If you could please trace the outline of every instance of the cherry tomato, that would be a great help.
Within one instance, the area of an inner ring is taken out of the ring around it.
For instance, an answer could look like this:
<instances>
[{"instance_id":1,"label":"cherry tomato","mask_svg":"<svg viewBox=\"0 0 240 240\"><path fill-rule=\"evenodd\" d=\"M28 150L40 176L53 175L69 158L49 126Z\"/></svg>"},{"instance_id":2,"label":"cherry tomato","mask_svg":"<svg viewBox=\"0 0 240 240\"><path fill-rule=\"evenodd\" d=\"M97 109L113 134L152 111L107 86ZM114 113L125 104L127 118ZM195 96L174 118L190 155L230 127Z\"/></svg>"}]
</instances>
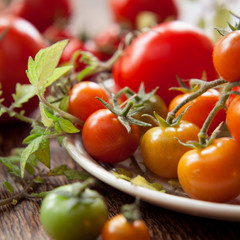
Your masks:
<instances>
[{"instance_id":1,"label":"cherry tomato","mask_svg":"<svg viewBox=\"0 0 240 240\"><path fill-rule=\"evenodd\" d=\"M150 238L149 232L147 227L143 220L136 220L132 222L128 222L126 218L121 214L120 214L113 217L106 222L102 230L102 235L101 233L102 240L131 240L135 239L140 240L149 240Z\"/></svg>"},{"instance_id":2,"label":"cherry tomato","mask_svg":"<svg viewBox=\"0 0 240 240\"><path fill-rule=\"evenodd\" d=\"M224 78L226 81L231 82L236 81L240 81L240 71L238 63L240 60L240 30L238 30L229 33L217 41L217 42L214 47L213 56L213 62L216 69L220 76Z\"/></svg>"},{"instance_id":3,"label":"cherry tomato","mask_svg":"<svg viewBox=\"0 0 240 240\"><path fill-rule=\"evenodd\" d=\"M109 2L111 11L116 22L129 25L135 28L137 23L137 17L143 12L151 12L155 14L157 18L157 22L161 22L165 21L169 17L173 18L177 18L178 16L178 10L177 6L173 0L163 0L165 1L157 0L159 1L153 0L127 0L123 1L115 0L110 0Z\"/></svg>"},{"instance_id":4,"label":"cherry tomato","mask_svg":"<svg viewBox=\"0 0 240 240\"><path fill-rule=\"evenodd\" d=\"M84 43L80 40L77 38L71 38L68 44L64 50L61 57L59 64L66 64L70 62L75 51L79 50L83 50L84 46ZM84 65L83 68L86 66L83 62L82 64Z\"/></svg>"},{"instance_id":5,"label":"cherry tomato","mask_svg":"<svg viewBox=\"0 0 240 240\"><path fill-rule=\"evenodd\" d=\"M2 86L3 93L2 98L5 99L3 103L4 105L9 106L13 101L12 94L15 93L15 87L17 82L23 84L28 84L29 82L26 73L28 61L29 56L34 57L38 51L42 48L46 47L46 43L45 43L43 38L36 28L32 24L25 20L15 16L9 15L0 15L0 35L2 35L2 38L0 42L0 82ZM28 113L32 112L36 107L38 103L37 97L34 101L29 102L31 103L24 104L24 108L27 114ZM7 121L10 119L3 116L0 121Z\"/></svg>"},{"instance_id":6,"label":"cherry tomato","mask_svg":"<svg viewBox=\"0 0 240 240\"><path fill-rule=\"evenodd\" d=\"M217 202L226 202L232 200L240 194L240 144L232 138L225 138L227 137L217 139L209 146L205 148L191 150L185 153L180 159L178 167L178 177L181 185L185 192L192 198L208 201Z\"/></svg>"},{"instance_id":7,"label":"cherry tomato","mask_svg":"<svg viewBox=\"0 0 240 240\"><path fill-rule=\"evenodd\" d=\"M10 13L23 18L31 22L40 32L44 32L47 28L55 22L59 20L60 21L67 21L69 20L72 13L72 9L71 2L70 0L50 0L52 1L46 0L21 0L23 1L13 0L9 8Z\"/></svg>"},{"instance_id":8,"label":"cherry tomato","mask_svg":"<svg viewBox=\"0 0 240 240\"><path fill-rule=\"evenodd\" d=\"M43 32L43 36L52 44L53 43L57 43L55 42L63 40L65 39L69 39L73 38L73 36L69 29L68 29L64 26L63 26L56 24L52 24Z\"/></svg>"},{"instance_id":9,"label":"cherry tomato","mask_svg":"<svg viewBox=\"0 0 240 240\"><path fill-rule=\"evenodd\" d=\"M131 131L128 133L125 127L121 124L116 115L115 115L107 109L100 109L89 116L86 121L83 127L82 133L82 137L83 143L88 153L94 158L99 161L109 163L113 163L122 161L126 159L132 155L136 150L139 144L140 136L140 131L137 125L131 125Z\"/></svg>"},{"instance_id":10,"label":"cherry tomato","mask_svg":"<svg viewBox=\"0 0 240 240\"><path fill-rule=\"evenodd\" d=\"M181 121L180 124L175 127L169 126L163 126L163 125L149 129L143 136L141 142L141 151L144 162L147 167L154 173L161 177L168 178L177 178L177 167L179 160L184 153L190 149L184 146L178 142L177 138L183 142L192 141L198 141L198 134L200 129L195 125L189 122Z\"/></svg>"},{"instance_id":11,"label":"cherry tomato","mask_svg":"<svg viewBox=\"0 0 240 240\"><path fill-rule=\"evenodd\" d=\"M235 94L230 94L228 99L227 102L228 107L232 101L237 95ZM233 88L232 91L235 91L240 92L240 86L237 86Z\"/></svg>"},{"instance_id":12,"label":"cherry tomato","mask_svg":"<svg viewBox=\"0 0 240 240\"><path fill-rule=\"evenodd\" d=\"M100 53L101 51L102 56L105 56L104 59L105 60L109 59L114 53L117 49L123 37L123 33L119 24L115 23L109 25L105 30L100 32L95 38L96 45L99 51Z\"/></svg>"},{"instance_id":13,"label":"cherry tomato","mask_svg":"<svg viewBox=\"0 0 240 240\"><path fill-rule=\"evenodd\" d=\"M220 99L221 95L219 91L215 89L211 89L206 92L192 101L186 104L177 112L176 116L177 116L181 113L188 107L189 107L186 113L184 114L182 119L191 122L195 124L200 128L201 128L207 117L218 101ZM209 128L208 133L212 133L220 123L225 121L226 115L225 109L221 109L216 115ZM171 111L181 102L188 97L191 93L187 93L183 94L178 95L170 102L169 107L169 111Z\"/></svg>"},{"instance_id":14,"label":"cherry tomato","mask_svg":"<svg viewBox=\"0 0 240 240\"><path fill-rule=\"evenodd\" d=\"M86 189L79 195L74 195L74 189L76 188L76 184L82 184L76 183L71 185L67 185L59 187L47 194L42 203L40 213L40 219L44 229L51 238L55 240L67 240L65 239L73 240L77 239L92 240L96 239L100 234L102 228L107 220L108 214L107 208L102 196L95 191L90 189Z\"/></svg>"},{"instance_id":15,"label":"cherry tomato","mask_svg":"<svg viewBox=\"0 0 240 240\"><path fill-rule=\"evenodd\" d=\"M105 101L108 101L108 96L105 90L98 84L94 82L88 81L84 81L75 85L70 92L69 97L69 101L68 112L73 115L77 117L81 120L84 121L94 112L100 109L105 108L103 105L96 97L98 97Z\"/></svg>"},{"instance_id":16,"label":"cherry tomato","mask_svg":"<svg viewBox=\"0 0 240 240\"><path fill-rule=\"evenodd\" d=\"M227 115L226 120L229 131L234 138L239 142L240 142L240 96L236 96L232 101L229 106L227 110Z\"/></svg>"},{"instance_id":17,"label":"cherry tomato","mask_svg":"<svg viewBox=\"0 0 240 240\"><path fill-rule=\"evenodd\" d=\"M211 41L201 29L184 22L178 21L173 21L171 22L161 24L140 35L123 53L122 57L117 61L113 68L113 77L117 85L121 88L128 86L134 91L138 90L141 83L144 82L146 91L149 92L159 86L159 88L157 92L168 105L173 97L177 95L177 91L169 91L169 88L177 86L177 75L182 79L201 78L205 71L208 80L216 79L217 75L212 62L212 57L213 45Z\"/></svg>"}]
</instances>

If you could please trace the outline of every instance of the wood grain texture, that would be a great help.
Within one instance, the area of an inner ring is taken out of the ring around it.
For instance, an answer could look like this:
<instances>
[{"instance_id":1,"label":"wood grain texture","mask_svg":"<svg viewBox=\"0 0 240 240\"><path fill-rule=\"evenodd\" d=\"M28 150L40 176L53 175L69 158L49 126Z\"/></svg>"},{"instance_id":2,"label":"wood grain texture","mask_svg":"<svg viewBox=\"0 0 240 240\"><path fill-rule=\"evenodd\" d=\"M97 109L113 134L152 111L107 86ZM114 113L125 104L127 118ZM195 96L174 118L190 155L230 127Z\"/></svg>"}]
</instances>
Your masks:
<instances>
[{"instance_id":1,"label":"wood grain texture","mask_svg":"<svg viewBox=\"0 0 240 240\"><path fill-rule=\"evenodd\" d=\"M144 219L150 230L152 240L200 240L204 239L211 240L234 240L240 239L240 223L214 220L191 216L171 211L149 204L145 202L141 202L140 208ZM10 205L0 208L0 240L16 240L49 240L43 229L39 219L39 211L42 200L22 200L16 206ZM23 138L29 133L29 128L23 124L10 125L0 126L0 156L7 155L13 147L20 146ZM119 191L103 183L96 185L95 189L99 191L105 198L106 203L108 207L110 217L118 213L122 204L130 203L134 201L133 197ZM80 169L80 167L73 161L64 148L59 147L54 141L51 145L51 158L52 168L61 164L66 164L70 167ZM47 191L59 185L68 183L65 177L55 177L48 180L46 185L41 185L34 189L36 192ZM0 165L0 182L7 180L15 185L18 190L20 186L16 184L15 179L8 174L5 167ZM1 184L0 191L1 199L9 196Z\"/></svg>"}]
</instances>

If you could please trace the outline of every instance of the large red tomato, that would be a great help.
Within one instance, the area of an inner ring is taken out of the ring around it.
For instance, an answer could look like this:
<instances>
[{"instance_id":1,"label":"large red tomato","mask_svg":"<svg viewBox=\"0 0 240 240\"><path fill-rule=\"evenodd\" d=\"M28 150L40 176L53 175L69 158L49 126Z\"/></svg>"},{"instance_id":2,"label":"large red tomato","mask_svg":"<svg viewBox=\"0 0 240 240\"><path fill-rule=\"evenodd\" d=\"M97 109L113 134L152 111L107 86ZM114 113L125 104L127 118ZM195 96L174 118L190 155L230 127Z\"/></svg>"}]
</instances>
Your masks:
<instances>
[{"instance_id":1,"label":"large red tomato","mask_svg":"<svg viewBox=\"0 0 240 240\"><path fill-rule=\"evenodd\" d=\"M0 34L2 38L0 42L0 82L2 86L3 93L2 98L5 99L3 103L4 105L9 106L13 100L12 98L12 94L15 93L15 87L17 82L23 84L28 84L29 82L26 73L29 55L30 56L34 57L38 51L42 48L46 47L46 45L43 38L36 28L32 24L25 20L11 15L2 15L0 18ZM34 105L32 101L25 109L27 108L29 112L33 110L35 103Z\"/></svg>"},{"instance_id":2,"label":"large red tomato","mask_svg":"<svg viewBox=\"0 0 240 240\"><path fill-rule=\"evenodd\" d=\"M142 34L123 52L123 56L117 61L113 69L113 77L117 85L121 88L127 85L135 91L139 89L141 82L144 82L146 91L150 91L159 86L158 93L167 104L168 104L173 97L178 94L176 91L169 91L169 87L175 87L178 85L176 76L178 75L181 79L201 78L205 71L208 80L212 80L218 77L214 68L212 60L213 43L211 41L200 28L199 28L187 23L179 21L171 21L173 22L163 23Z\"/></svg>"},{"instance_id":3,"label":"large red tomato","mask_svg":"<svg viewBox=\"0 0 240 240\"><path fill-rule=\"evenodd\" d=\"M114 18L117 22L122 23L126 23L131 26L135 27L136 25L137 18L141 12L151 12L155 14L156 14L157 20L158 22L162 22L168 18L168 17L177 18L178 14L178 9L176 4L174 0L110 0L110 8L112 12Z\"/></svg>"},{"instance_id":4,"label":"large red tomato","mask_svg":"<svg viewBox=\"0 0 240 240\"><path fill-rule=\"evenodd\" d=\"M14 0L10 6L9 10L10 12L11 13L15 15L26 19L36 26L38 30L42 32L45 30L56 21L59 20L63 20L68 21L72 13L72 9L71 2L70 0L24 0L18 1L20 0Z\"/></svg>"}]
</instances>

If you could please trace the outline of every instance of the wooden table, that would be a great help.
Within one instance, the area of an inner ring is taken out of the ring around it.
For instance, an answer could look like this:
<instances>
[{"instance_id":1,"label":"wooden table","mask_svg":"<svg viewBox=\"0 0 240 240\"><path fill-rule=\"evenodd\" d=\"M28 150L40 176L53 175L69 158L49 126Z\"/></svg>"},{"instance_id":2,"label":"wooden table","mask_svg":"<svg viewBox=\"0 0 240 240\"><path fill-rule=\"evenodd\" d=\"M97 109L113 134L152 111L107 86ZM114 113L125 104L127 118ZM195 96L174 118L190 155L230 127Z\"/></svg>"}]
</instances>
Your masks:
<instances>
[{"instance_id":1,"label":"wooden table","mask_svg":"<svg viewBox=\"0 0 240 240\"><path fill-rule=\"evenodd\" d=\"M141 202L141 208L142 216L149 228L151 233L151 239L175 240L186 240L193 239L200 240L204 239L211 240L218 240L225 239L229 240L240 239L240 223L234 222L229 222L202 218L183 214L167 210L160 207L154 206L145 202ZM0 240L45 240L49 239L43 229L39 219L39 211L42 200L22 200L16 206L10 205L1 207L0 212ZM29 131L29 127L24 124L15 124L11 125L0 125L0 156L8 155L10 151L13 147L20 146L24 136L28 135ZM118 213L120 206L126 203L130 203L134 201L133 197L123 193L109 186L104 184L104 188L97 189L105 198L109 211L109 217ZM66 164L70 167L75 168L80 170L80 168L71 158L65 149L60 147L54 141L51 145L51 159L52 167L62 164ZM63 177L54 177L45 184L33 189L37 192L49 190L57 186L69 182ZM1 165L0 172L0 178L1 182L7 180L15 185L14 178L7 173L6 168ZM2 184L0 190L1 199L5 198L9 195L4 189Z\"/></svg>"}]
</instances>

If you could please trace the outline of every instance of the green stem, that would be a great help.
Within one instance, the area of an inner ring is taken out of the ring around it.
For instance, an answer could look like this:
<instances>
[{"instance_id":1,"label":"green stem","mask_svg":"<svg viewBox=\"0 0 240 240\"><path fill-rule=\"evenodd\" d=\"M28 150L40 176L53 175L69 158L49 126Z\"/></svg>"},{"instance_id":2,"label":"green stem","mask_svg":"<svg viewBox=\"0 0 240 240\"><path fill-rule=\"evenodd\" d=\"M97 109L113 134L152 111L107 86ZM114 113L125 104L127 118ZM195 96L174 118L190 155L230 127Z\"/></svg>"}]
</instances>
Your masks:
<instances>
[{"instance_id":1,"label":"green stem","mask_svg":"<svg viewBox=\"0 0 240 240\"><path fill-rule=\"evenodd\" d=\"M234 82L232 83L228 83L223 89L222 94L219 100L209 114L202 127L198 135L199 139L199 143L204 146L205 144L206 146L207 138L207 132L210 125L212 121L217 113L218 112L225 107L225 104L229 96L228 92L229 93L233 87L238 86L240 85L240 82Z\"/></svg>"},{"instance_id":2,"label":"green stem","mask_svg":"<svg viewBox=\"0 0 240 240\"><path fill-rule=\"evenodd\" d=\"M13 116L18 119L27 123L34 124L35 120L33 119L18 113L18 112L15 111L11 109L11 107L9 108L1 104L0 103L0 108L4 109L6 112L7 113L10 115L10 113L15 115Z\"/></svg>"},{"instance_id":3,"label":"green stem","mask_svg":"<svg viewBox=\"0 0 240 240\"><path fill-rule=\"evenodd\" d=\"M132 107L134 103L132 101L128 101L127 104L123 109L119 115L125 117L126 117L129 111Z\"/></svg>"},{"instance_id":4,"label":"green stem","mask_svg":"<svg viewBox=\"0 0 240 240\"><path fill-rule=\"evenodd\" d=\"M5 205L10 204L15 200L19 200L25 197L25 194L29 192L32 188L34 184L35 184L33 180L31 180L24 188L21 192L10 197L2 200L0 202L0 206L4 206Z\"/></svg>"},{"instance_id":5,"label":"green stem","mask_svg":"<svg viewBox=\"0 0 240 240\"><path fill-rule=\"evenodd\" d=\"M39 98L42 103L50 108L56 112L62 117L71 121L72 122L73 122L81 126L85 125L84 124L84 122L72 115L56 107L52 104L47 101L44 97L42 93L39 90L38 94Z\"/></svg>"},{"instance_id":6,"label":"green stem","mask_svg":"<svg viewBox=\"0 0 240 240\"><path fill-rule=\"evenodd\" d=\"M221 85L226 83L226 80L222 79L217 79L217 80L209 82L204 82L200 88L196 91L191 94L179 104L170 112L169 112L167 116L166 121L169 125L171 125L176 115L176 114L184 105L198 97L204 93L211 88Z\"/></svg>"}]
</instances>

